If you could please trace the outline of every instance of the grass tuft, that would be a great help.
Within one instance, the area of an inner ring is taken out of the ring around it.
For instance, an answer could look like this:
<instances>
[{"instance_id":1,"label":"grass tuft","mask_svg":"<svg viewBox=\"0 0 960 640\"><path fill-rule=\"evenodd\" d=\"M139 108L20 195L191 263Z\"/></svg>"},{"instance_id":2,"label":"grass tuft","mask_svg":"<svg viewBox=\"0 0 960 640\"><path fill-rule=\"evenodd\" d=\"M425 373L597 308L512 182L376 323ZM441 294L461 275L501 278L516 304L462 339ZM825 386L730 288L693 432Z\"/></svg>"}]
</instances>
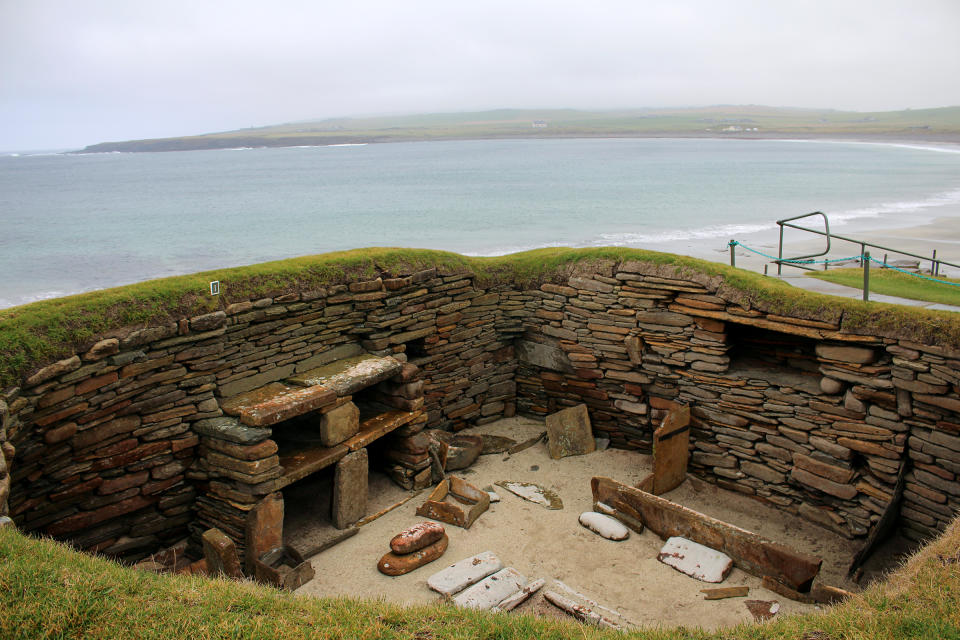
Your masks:
<instances>
[{"instance_id":1,"label":"grass tuft","mask_svg":"<svg viewBox=\"0 0 960 640\"><path fill-rule=\"evenodd\" d=\"M870 274L870 292L880 294L936 303L960 306L960 279L937 278L945 284L928 280L912 275L871 265ZM854 288L863 290L863 270L859 268L846 268L812 272L806 275Z\"/></svg>"},{"instance_id":2,"label":"grass tuft","mask_svg":"<svg viewBox=\"0 0 960 640\"><path fill-rule=\"evenodd\" d=\"M358 249L172 277L29 304L0 311L0 386L16 384L34 368L87 349L96 339L133 328L161 324L226 307L229 303L315 289L380 276L391 277L437 266L442 273L473 273L479 287L536 287L546 282L561 282L573 274L610 273L614 266L624 262L641 262L662 275L721 285L723 295L746 307L755 307L769 312L813 319L837 319L842 313L845 331L901 336L924 343L960 348L960 318L953 314L893 305L870 304L807 292L766 276L716 263L677 255L617 247L585 249L549 248L496 257L472 258L449 252L420 249L376 248ZM220 280L222 295L213 297L207 293L210 280Z\"/></svg>"},{"instance_id":3,"label":"grass tuft","mask_svg":"<svg viewBox=\"0 0 960 640\"><path fill-rule=\"evenodd\" d=\"M635 638L645 640L720 639L791 640L897 640L909 638L956 640L960 637L960 564L940 559L960 548L960 519L940 537L921 550L883 582L874 585L847 602L809 615L779 617L765 624L744 624L712 632L684 627L669 629L654 626L626 634L604 631L561 620L545 620L517 614L494 614L465 610L442 604L407 608L377 600L300 597L251 583L207 579L195 576L164 576L128 569L110 561L76 552L59 542L25 536L12 528L0 528L0 637L7 639L66 638L107 640L126 638L377 638L429 640L454 640L463 638L542 639L580 638L593 639Z\"/></svg>"}]
</instances>

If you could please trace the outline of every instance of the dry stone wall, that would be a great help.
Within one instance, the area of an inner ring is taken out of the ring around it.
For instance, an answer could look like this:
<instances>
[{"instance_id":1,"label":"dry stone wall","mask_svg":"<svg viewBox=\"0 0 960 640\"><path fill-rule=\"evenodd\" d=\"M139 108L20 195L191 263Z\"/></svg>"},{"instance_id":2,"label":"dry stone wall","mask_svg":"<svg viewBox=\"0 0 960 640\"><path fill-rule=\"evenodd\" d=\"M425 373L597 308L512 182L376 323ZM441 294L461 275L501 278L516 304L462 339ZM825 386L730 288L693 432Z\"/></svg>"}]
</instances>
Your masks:
<instances>
[{"instance_id":1,"label":"dry stone wall","mask_svg":"<svg viewBox=\"0 0 960 640\"><path fill-rule=\"evenodd\" d=\"M918 539L944 529L960 505L960 353L882 335L856 335L843 330L841 313L827 310L814 317L776 315L750 306L721 279L668 266L629 262L599 264L539 288L477 287L472 274L431 269L256 300L233 301L214 313L113 333L73 356L39 369L0 395L0 443L10 474L0 467L0 514L9 477L9 512L21 528L72 541L77 547L132 561L214 523L236 534L248 509L270 491L278 470L276 448L268 434L227 433L219 426L225 399L285 379L330 360L339 350L356 348L416 364L423 403L417 424L454 431L515 414L544 415L582 402L588 405L595 435L609 438L613 446L650 451L652 429L673 401L692 406L691 472L724 487L750 495L849 536L864 536L893 504L904 532ZM416 466L396 472L411 483Z\"/></svg>"},{"instance_id":2,"label":"dry stone wall","mask_svg":"<svg viewBox=\"0 0 960 640\"><path fill-rule=\"evenodd\" d=\"M906 535L919 539L943 530L960 508L960 423L958 393L960 354L891 337L856 335L842 331L840 313L825 312L818 318L788 317L749 308L717 278L681 276L673 269L628 262L522 294L530 314L518 344L518 410L541 415L581 402L589 406L595 431L610 438L613 445L650 451L652 428L674 401L692 408L692 472L728 489L749 494L850 537L866 535L902 492L901 524Z\"/></svg>"},{"instance_id":3,"label":"dry stone wall","mask_svg":"<svg viewBox=\"0 0 960 640\"><path fill-rule=\"evenodd\" d=\"M369 352L406 359L407 345L415 346L412 359L422 370L426 400L424 408L432 426L455 430L472 423L494 420L513 411L515 362L509 336L516 323L502 317L499 292L476 290L469 274L441 273L430 269L400 277L384 278L226 305L223 310L158 326L125 331L103 339L84 352L42 368L25 379L22 386L4 390L14 416L10 437L18 451L13 463L11 513L20 528L72 541L77 547L132 561L186 536L189 528L217 524L237 533L246 510L271 489L268 482L280 474L268 429L251 441L250 429L241 434L216 431L223 399L283 379L327 361L339 346L358 344Z\"/></svg>"}]
</instances>

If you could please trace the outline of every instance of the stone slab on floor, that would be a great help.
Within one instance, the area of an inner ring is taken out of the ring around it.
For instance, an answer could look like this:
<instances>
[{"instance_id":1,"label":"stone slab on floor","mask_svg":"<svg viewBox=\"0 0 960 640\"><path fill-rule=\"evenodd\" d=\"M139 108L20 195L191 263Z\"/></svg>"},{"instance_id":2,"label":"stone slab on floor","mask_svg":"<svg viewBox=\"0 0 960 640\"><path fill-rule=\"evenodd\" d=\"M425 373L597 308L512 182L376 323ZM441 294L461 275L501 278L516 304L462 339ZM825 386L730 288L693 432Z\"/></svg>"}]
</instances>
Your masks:
<instances>
[{"instance_id":1,"label":"stone slab on floor","mask_svg":"<svg viewBox=\"0 0 960 640\"><path fill-rule=\"evenodd\" d=\"M429 588L444 595L451 596L457 593L494 573L503 569L503 562L491 551L486 551L455 563L434 574L426 581Z\"/></svg>"},{"instance_id":2,"label":"stone slab on floor","mask_svg":"<svg viewBox=\"0 0 960 640\"><path fill-rule=\"evenodd\" d=\"M702 581L716 583L722 582L733 568L733 560L725 554L695 542L675 536L669 538L664 545L658 555L658 560L690 576Z\"/></svg>"},{"instance_id":3,"label":"stone slab on floor","mask_svg":"<svg viewBox=\"0 0 960 640\"><path fill-rule=\"evenodd\" d=\"M452 599L455 605L462 607L485 610L493 608L503 600L520 590L527 584L527 578L511 567L507 567L487 577L466 589Z\"/></svg>"}]
</instances>

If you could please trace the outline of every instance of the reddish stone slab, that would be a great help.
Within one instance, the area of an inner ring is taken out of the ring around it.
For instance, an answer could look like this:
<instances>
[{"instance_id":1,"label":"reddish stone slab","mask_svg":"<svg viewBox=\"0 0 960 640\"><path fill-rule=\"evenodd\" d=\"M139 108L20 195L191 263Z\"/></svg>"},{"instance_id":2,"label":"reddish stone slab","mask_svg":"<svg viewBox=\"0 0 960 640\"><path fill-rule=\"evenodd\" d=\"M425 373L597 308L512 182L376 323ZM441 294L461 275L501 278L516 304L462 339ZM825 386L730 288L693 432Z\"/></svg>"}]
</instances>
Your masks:
<instances>
[{"instance_id":1,"label":"reddish stone slab","mask_svg":"<svg viewBox=\"0 0 960 640\"><path fill-rule=\"evenodd\" d=\"M202 543L204 555L206 560L208 573L215 577L221 575L237 579L243 579L243 573L238 556L235 543L219 529L213 528L204 532L202 536Z\"/></svg>"},{"instance_id":2,"label":"reddish stone slab","mask_svg":"<svg viewBox=\"0 0 960 640\"><path fill-rule=\"evenodd\" d=\"M448 537L444 534L439 540L415 552L404 555L398 555L392 552L385 554L378 563L377 567L380 572L389 576L399 576L410 572L441 557L445 552L448 546Z\"/></svg>"},{"instance_id":3,"label":"reddish stone slab","mask_svg":"<svg viewBox=\"0 0 960 640\"><path fill-rule=\"evenodd\" d=\"M338 396L345 396L392 377L402 371L402 363L392 357L380 357L367 354L339 360L292 377L288 380L293 384L305 386L318 385L334 390Z\"/></svg>"},{"instance_id":4,"label":"reddish stone slab","mask_svg":"<svg viewBox=\"0 0 960 640\"><path fill-rule=\"evenodd\" d=\"M336 401L337 395L334 391L321 385L302 387L275 382L260 388L234 397L221 403L221 407L225 413L238 417L243 424L257 427L270 426L291 418L311 412Z\"/></svg>"},{"instance_id":5,"label":"reddish stone slab","mask_svg":"<svg viewBox=\"0 0 960 640\"><path fill-rule=\"evenodd\" d=\"M100 508L92 511L78 513L58 521L48 526L45 531L52 536L58 536L90 527L106 520L147 507L157 501L157 497L146 497L138 495Z\"/></svg>"},{"instance_id":6,"label":"reddish stone slab","mask_svg":"<svg viewBox=\"0 0 960 640\"><path fill-rule=\"evenodd\" d=\"M421 522L406 529L392 538L390 542L390 548L396 555L405 555L421 549L435 542L444 536L445 531L442 525L432 522Z\"/></svg>"}]
</instances>

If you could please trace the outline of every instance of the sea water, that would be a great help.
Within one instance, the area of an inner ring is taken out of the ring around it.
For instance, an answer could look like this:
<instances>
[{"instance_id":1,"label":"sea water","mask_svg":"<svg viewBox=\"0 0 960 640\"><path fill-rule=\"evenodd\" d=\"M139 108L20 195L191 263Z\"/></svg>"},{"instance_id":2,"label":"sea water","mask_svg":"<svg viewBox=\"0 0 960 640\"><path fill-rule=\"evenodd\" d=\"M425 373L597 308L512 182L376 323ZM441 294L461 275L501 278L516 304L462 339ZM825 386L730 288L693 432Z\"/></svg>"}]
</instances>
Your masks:
<instances>
[{"instance_id":1,"label":"sea water","mask_svg":"<svg viewBox=\"0 0 960 640\"><path fill-rule=\"evenodd\" d=\"M684 253L723 248L731 237L747 242L755 234L775 228L774 220L814 211L828 212L832 230L845 233L852 229L917 224L952 211L960 200L960 154L954 149L904 145L705 139L561 139L456 141L155 153L71 154L0 154L0 307L159 277L345 249L375 246L437 248L472 255L494 255L547 246L627 246Z\"/></svg>"}]
</instances>

